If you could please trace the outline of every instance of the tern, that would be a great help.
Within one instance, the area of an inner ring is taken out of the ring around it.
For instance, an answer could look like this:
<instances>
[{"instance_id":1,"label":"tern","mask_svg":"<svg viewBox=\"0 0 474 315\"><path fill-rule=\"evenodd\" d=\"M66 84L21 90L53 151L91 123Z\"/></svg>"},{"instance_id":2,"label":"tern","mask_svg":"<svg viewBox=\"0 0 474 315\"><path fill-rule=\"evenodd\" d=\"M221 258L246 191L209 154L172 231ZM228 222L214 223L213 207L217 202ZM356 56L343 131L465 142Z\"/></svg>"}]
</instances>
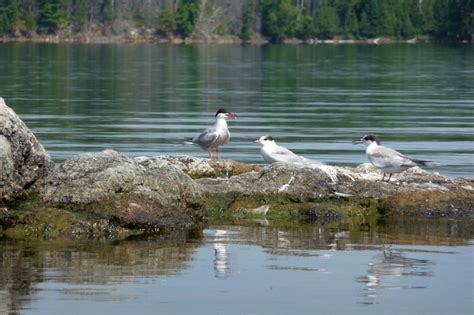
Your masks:
<instances>
[{"instance_id":1,"label":"tern","mask_svg":"<svg viewBox=\"0 0 474 315\"><path fill-rule=\"evenodd\" d=\"M369 134L354 142L356 144L366 144L366 155L369 161L376 167L382 170L384 173L382 180L383 181L387 172L389 174L388 183L393 173L400 173L414 166L430 166L433 161L414 159L404 155L392 149L382 146L379 138L375 135Z\"/></svg>"},{"instance_id":2,"label":"tern","mask_svg":"<svg viewBox=\"0 0 474 315\"><path fill-rule=\"evenodd\" d=\"M209 156L212 160L212 149L215 148L216 150L216 158L219 159L219 147L229 142L230 138L230 134L227 123L226 119L231 118L236 118L237 115L225 109L219 109L215 115L216 120L214 124L206 129L199 135L193 138L189 138L185 143L190 144L196 144L209 153Z\"/></svg>"},{"instance_id":3,"label":"tern","mask_svg":"<svg viewBox=\"0 0 474 315\"><path fill-rule=\"evenodd\" d=\"M303 163L309 160L305 158L296 154L284 147L277 145L273 137L269 135L261 137L254 142L261 145L262 144L261 153L265 161L271 164L276 162L291 163Z\"/></svg>"}]
</instances>

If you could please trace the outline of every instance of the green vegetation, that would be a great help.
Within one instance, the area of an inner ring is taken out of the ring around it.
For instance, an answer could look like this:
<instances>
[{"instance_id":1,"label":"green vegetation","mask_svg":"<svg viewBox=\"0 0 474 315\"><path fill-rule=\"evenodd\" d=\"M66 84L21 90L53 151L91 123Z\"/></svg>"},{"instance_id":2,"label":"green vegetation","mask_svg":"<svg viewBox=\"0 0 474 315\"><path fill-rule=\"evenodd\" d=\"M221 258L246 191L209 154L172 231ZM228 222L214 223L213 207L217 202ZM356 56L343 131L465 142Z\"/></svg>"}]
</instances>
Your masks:
<instances>
[{"instance_id":1,"label":"green vegetation","mask_svg":"<svg viewBox=\"0 0 474 315\"><path fill-rule=\"evenodd\" d=\"M397 39L405 39L420 36L446 40L471 40L474 35L474 0L266 0L237 0L232 2L193 0L167 0L152 2L136 2L129 0L0 0L0 35L13 36L25 36L39 34L61 34L68 35L85 33L90 34L91 30L99 33L124 35L130 28L147 28L161 35L185 38L199 36L199 34L239 36L242 40L250 40L258 33L276 43L287 38L352 39L360 39L382 37Z\"/></svg>"}]
</instances>

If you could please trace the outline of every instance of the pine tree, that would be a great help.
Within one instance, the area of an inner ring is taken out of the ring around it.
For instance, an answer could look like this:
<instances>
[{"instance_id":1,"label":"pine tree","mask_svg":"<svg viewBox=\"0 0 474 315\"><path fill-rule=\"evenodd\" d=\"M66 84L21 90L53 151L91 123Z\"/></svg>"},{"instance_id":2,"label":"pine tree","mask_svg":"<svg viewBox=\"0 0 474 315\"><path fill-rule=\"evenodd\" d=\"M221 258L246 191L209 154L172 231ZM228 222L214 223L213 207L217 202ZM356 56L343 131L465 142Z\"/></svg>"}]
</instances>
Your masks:
<instances>
[{"instance_id":1,"label":"pine tree","mask_svg":"<svg viewBox=\"0 0 474 315\"><path fill-rule=\"evenodd\" d=\"M448 10L449 8L447 0L434 0L433 7L433 28L435 36L440 38L449 36L449 17Z\"/></svg>"},{"instance_id":2,"label":"pine tree","mask_svg":"<svg viewBox=\"0 0 474 315\"><path fill-rule=\"evenodd\" d=\"M0 34L14 34L17 29L18 24L20 20L20 5L19 0L6 0L1 3L0 10Z\"/></svg>"},{"instance_id":3,"label":"pine tree","mask_svg":"<svg viewBox=\"0 0 474 315\"><path fill-rule=\"evenodd\" d=\"M194 30L198 17L201 4L201 0L180 0L179 6L177 11L176 24L176 32L180 35L185 38L189 36Z\"/></svg>"},{"instance_id":4,"label":"pine tree","mask_svg":"<svg viewBox=\"0 0 474 315\"><path fill-rule=\"evenodd\" d=\"M348 28L347 33L349 36L350 37L359 38L360 34L359 29L359 25L356 13L353 11L351 11L349 15Z\"/></svg>"},{"instance_id":5,"label":"pine tree","mask_svg":"<svg viewBox=\"0 0 474 315\"><path fill-rule=\"evenodd\" d=\"M64 0L52 0L48 1L44 0L40 2L40 13L38 25L40 31L44 33L53 34L57 32L66 22L65 8L65 4Z\"/></svg>"}]
</instances>

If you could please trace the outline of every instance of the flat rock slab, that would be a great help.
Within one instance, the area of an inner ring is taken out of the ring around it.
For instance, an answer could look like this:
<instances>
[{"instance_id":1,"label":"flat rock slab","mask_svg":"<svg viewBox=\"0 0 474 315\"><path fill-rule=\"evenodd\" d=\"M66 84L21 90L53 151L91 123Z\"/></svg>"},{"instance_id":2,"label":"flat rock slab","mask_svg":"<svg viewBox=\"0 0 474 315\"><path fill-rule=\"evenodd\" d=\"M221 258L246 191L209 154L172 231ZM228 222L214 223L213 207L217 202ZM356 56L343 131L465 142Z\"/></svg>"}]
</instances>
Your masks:
<instances>
[{"instance_id":1,"label":"flat rock slab","mask_svg":"<svg viewBox=\"0 0 474 315\"><path fill-rule=\"evenodd\" d=\"M377 212L388 215L402 214L406 215L441 216L474 216L474 181L467 179L450 179L441 175L425 171L417 167L410 169L403 173L395 175L389 183L379 181L384 174L369 164L363 164L355 168L334 167L325 165L289 164L274 163L260 171L253 171L229 178L201 178L196 181L206 197L208 206L234 210L241 208L268 206L272 207L285 205L289 206L298 204L317 203L330 201L334 203L344 203L351 200L370 200L377 202Z\"/></svg>"}]
</instances>

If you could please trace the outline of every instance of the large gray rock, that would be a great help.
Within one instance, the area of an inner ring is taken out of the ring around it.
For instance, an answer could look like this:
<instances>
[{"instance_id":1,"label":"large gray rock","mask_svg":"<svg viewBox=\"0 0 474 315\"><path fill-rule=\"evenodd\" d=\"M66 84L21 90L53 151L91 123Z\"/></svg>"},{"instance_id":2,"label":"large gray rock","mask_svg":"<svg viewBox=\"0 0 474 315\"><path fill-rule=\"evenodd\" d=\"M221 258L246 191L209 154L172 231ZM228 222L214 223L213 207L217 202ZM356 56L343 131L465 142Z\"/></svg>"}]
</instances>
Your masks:
<instances>
[{"instance_id":1,"label":"large gray rock","mask_svg":"<svg viewBox=\"0 0 474 315\"><path fill-rule=\"evenodd\" d=\"M103 218L109 218L116 221L122 226L134 228L188 228L205 220L205 210L203 205L199 188L190 177L167 161L157 158L142 158L132 159L112 150L106 150L99 153L83 154L65 161L56 172L49 175L44 188L41 193L41 197L48 205L56 207L91 212Z\"/></svg>"},{"instance_id":2,"label":"large gray rock","mask_svg":"<svg viewBox=\"0 0 474 315\"><path fill-rule=\"evenodd\" d=\"M46 151L23 121L18 117L12 109L7 106L2 98L0 98L0 203L10 201L24 197L36 186L40 184L42 179L55 167Z\"/></svg>"},{"instance_id":3,"label":"large gray rock","mask_svg":"<svg viewBox=\"0 0 474 315\"><path fill-rule=\"evenodd\" d=\"M282 207L290 208L296 205L309 204L317 208L315 204L323 204L327 206L328 202L346 207L344 211L349 212L356 208L359 210L364 208L378 211L380 213L390 215L400 214L428 216L432 215L447 216L474 216L474 180L460 179L453 180L438 174L427 172L417 167L411 169L403 173L393 176L390 183L380 181L382 173L369 164L363 164L356 168L335 167L324 165L310 165L306 164L296 165L275 163L259 172L254 171L229 178L203 178L196 180L203 192L209 207L233 210L261 209L267 205L269 209Z\"/></svg>"}]
</instances>

